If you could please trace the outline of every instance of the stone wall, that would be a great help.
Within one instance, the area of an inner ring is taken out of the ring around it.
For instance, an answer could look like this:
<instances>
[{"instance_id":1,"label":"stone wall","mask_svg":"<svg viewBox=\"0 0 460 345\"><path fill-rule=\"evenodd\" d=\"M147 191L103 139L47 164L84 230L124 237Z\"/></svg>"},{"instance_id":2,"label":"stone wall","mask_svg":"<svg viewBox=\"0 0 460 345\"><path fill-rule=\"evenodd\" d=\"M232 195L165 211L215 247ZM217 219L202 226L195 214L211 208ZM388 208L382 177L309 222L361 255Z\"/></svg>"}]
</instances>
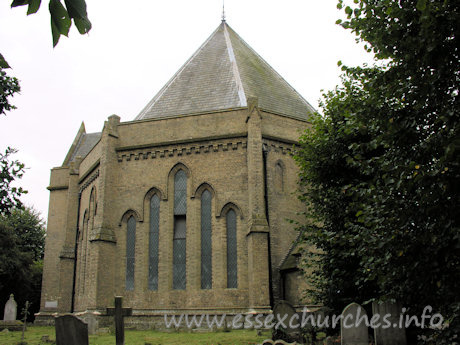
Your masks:
<instances>
[{"instance_id":1,"label":"stone wall","mask_svg":"<svg viewBox=\"0 0 460 345\"><path fill-rule=\"evenodd\" d=\"M157 119L120 123L118 117L112 116L105 124L101 139L85 159L72 167L79 174L72 180L68 167L53 169L45 257L42 299L42 316L54 309L46 308L44 302L55 298L63 308L70 312L68 287L73 278L72 252L65 258L59 256L64 248L74 248L75 238L77 204L74 191L80 192L80 209L78 223L80 229L76 280L75 311L102 310L110 304L114 295L124 295L124 304L138 310L154 311L184 309L229 310L233 308L268 307L268 262L254 262L271 254L271 271L273 298L279 298L280 285L278 267L298 234L286 219L299 219L296 213L304 209L294 193L297 187L297 168L291 156L294 142L307 123L256 109L260 120L253 120L247 109L238 110L163 119ZM173 178L179 168L187 172L187 290L172 290L172 251L174 191ZM202 291L200 283L200 198L204 188L212 192L212 253L213 289ZM159 274L158 291L148 291L148 270L149 200L156 192L160 197ZM238 289L226 289L226 213L231 207L237 212L238 273ZM135 286L133 291L127 291L125 287L127 219L132 215L136 220ZM267 195L269 214L265 221L264 202L260 197L265 195L264 176L261 168L263 147L266 152ZM69 205L69 188L74 192ZM250 164L255 164L253 170L247 170ZM255 229L256 235L248 235ZM251 207L250 195L254 196ZM83 262L84 252L88 258Z\"/></svg>"}]
</instances>

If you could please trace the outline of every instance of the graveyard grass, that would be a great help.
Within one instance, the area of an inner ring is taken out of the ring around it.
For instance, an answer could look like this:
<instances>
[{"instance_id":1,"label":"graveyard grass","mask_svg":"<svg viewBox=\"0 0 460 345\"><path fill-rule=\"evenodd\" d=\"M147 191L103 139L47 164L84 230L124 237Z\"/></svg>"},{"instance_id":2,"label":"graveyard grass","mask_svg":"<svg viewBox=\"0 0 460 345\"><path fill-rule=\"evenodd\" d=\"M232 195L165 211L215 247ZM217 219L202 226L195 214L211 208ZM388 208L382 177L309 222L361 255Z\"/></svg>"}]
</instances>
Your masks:
<instances>
[{"instance_id":1,"label":"graveyard grass","mask_svg":"<svg viewBox=\"0 0 460 345\"><path fill-rule=\"evenodd\" d=\"M271 334L268 332L263 332L261 336L257 336L256 330L234 330L230 332L211 332L207 333L173 332L169 333L163 332L157 332L152 330L142 331L129 330L125 329L125 345L143 345L147 343L154 345L163 344L161 345L176 344L193 344L208 345L212 344L231 345L240 345L261 344L263 340L270 338ZM41 340L43 336L48 335L50 340L55 340L55 331L54 327L28 326L25 336L25 342L29 345L51 345L55 342L45 342ZM115 335L114 332L110 334L96 335L89 335L89 345L111 345L115 344ZM21 336L22 332L17 331L5 333L0 332L0 345L17 345L21 340Z\"/></svg>"}]
</instances>

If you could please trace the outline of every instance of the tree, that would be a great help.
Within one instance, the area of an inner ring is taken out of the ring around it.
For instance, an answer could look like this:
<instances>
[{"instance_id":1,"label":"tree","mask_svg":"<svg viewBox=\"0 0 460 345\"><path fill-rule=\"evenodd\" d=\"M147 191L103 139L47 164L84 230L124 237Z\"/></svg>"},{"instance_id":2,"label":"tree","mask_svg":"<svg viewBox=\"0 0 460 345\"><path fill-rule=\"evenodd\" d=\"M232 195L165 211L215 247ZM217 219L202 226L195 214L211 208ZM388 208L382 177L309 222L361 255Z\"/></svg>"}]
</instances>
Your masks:
<instances>
[{"instance_id":1,"label":"tree","mask_svg":"<svg viewBox=\"0 0 460 345\"><path fill-rule=\"evenodd\" d=\"M44 223L37 212L29 208L23 209L19 196L28 192L19 187L13 186L14 181L22 177L24 172L24 164L9 157L17 151L8 147L4 154L0 153L0 305L4 305L9 294L14 291L19 305L24 304L27 299L32 302L32 312L39 311L44 241ZM57 44L61 35L67 36L73 21L80 34L85 34L92 28L87 16L85 0L64 0L65 6L58 0L49 0L49 6L53 43L53 47ZM21 90L17 78L9 77L4 70L10 68L4 57L0 53L0 116L16 107L9 102L12 96ZM13 0L11 7L28 5L27 15L35 13L40 9L41 0Z\"/></svg>"},{"instance_id":2,"label":"tree","mask_svg":"<svg viewBox=\"0 0 460 345\"><path fill-rule=\"evenodd\" d=\"M88 18L86 8L86 4L85 0L64 0L65 7L60 0L49 0L49 8L51 19L51 26L53 41L53 46L56 46L61 35L68 36L69 31L73 21L80 34L87 34L91 29L92 25ZM35 13L39 10L41 4L41 0L13 0L11 7L28 5L27 15Z\"/></svg>"},{"instance_id":3,"label":"tree","mask_svg":"<svg viewBox=\"0 0 460 345\"><path fill-rule=\"evenodd\" d=\"M22 253L23 252L32 253L33 260L36 261L43 259L44 251L45 223L41 217L40 213L34 209L29 207L24 208L13 208L9 215L0 216L0 222L2 222L8 227L14 229L17 239L17 245Z\"/></svg>"},{"instance_id":4,"label":"tree","mask_svg":"<svg viewBox=\"0 0 460 345\"><path fill-rule=\"evenodd\" d=\"M11 155L17 152L15 149L8 147L4 154L0 153L0 215L9 214L13 207L22 207L22 204L19 198L22 194L28 193L21 187L12 186L15 180L19 179L23 176L25 167L24 164L16 160L10 160Z\"/></svg>"},{"instance_id":5,"label":"tree","mask_svg":"<svg viewBox=\"0 0 460 345\"><path fill-rule=\"evenodd\" d=\"M356 0L348 6L340 0L337 7L345 9L347 20L339 23L345 28L350 29L366 44L365 49L374 53L379 64L374 66L344 67L343 84L326 94L322 106L325 116L317 116L313 122L313 132L304 134L296 158L301 170L301 180L306 189L302 197L310 206L308 215L313 225L305 226L305 240L323 250L318 254L312 254L318 265L312 283L316 290L314 296L337 307L352 299L365 303L369 290L376 299L396 299L408 307L411 314L420 313L427 304L448 319L451 326L441 331L416 329L416 333L426 335L435 343L451 343L460 330L458 293L460 286L460 218L458 212L460 204L460 139L459 126L460 120L459 85L460 77L459 28L460 17L458 4L448 0L413 0L403 1L381 0Z\"/></svg>"},{"instance_id":6,"label":"tree","mask_svg":"<svg viewBox=\"0 0 460 345\"><path fill-rule=\"evenodd\" d=\"M38 212L31 208L19 209L14 207L9 214L0 216L0 303L4 304L12 292L14 294L19 306L24 305L27 300L32 302L31 312L38 312L40 305L41 277L42 277L42 262L45 233L44 222L41 218Z\"/></svg>"},{"instance_id":7,"label":"tree","mask_svg":"<svg viewBox=\"0 0 460 345\"><path fill-rule=\"evenodd\" d=\"M20 88L18 80L14 77L9 77L6 73L2 68L6 68L10 67L6 63L2 65L0 64L0 115L6 115L6 111L8 111L17 108L9 102L9 98L20 92ZM0 53L0 61L4 60Z\"/></svg>"},{"instance_id":8,"label":"tree","mask_svg":"<svg viewBox=\"0 0 460 345\"><path fill-rule=\"evenodd\" d=\"M54 48L58 43L61 35L68 37L68 34L73 21L79 32L82 35L87 33L91 30L92 25L88 18L85 0L64 0L65 6L61 3L61 0L50 0L49 4L49 8L51 20L51 27L53 43ZM13 0L10 7L28 6L27 15L36 13L39 9L41 4L41 0ZM5 68L11 68L1 53L0 55L0 69ZM3 97L3 92L0 88L0 96Z\"/></svg>"}]
</instances>

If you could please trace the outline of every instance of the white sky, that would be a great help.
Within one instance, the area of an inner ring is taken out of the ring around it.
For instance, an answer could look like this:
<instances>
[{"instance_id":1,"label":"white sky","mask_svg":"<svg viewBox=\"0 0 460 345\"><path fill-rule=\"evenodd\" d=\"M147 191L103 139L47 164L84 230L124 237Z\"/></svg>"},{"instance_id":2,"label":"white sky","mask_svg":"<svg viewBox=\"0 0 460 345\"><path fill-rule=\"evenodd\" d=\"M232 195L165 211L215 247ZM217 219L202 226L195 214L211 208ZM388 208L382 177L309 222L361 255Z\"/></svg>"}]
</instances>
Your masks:
<instances>
[{"instance_id":1,"label":"white sky","mask_svg":"<svg viewBox=\"0 0 460 345\"><path fill-rule=\"evenodd\" d=\"M62 37L57 47L53 49L47 0L42 0L42 6L37 14L26 16L26 7L10 9L11 0L0 2L0 51L12 67L7 73L19 79L22 92L11 100L17 109L0 118L0 151L10 146L20 150L14 157L25 163L28 169L19 184L30 192L22 198L26 205L35 207L46 219L48 210L48 189L50 168L61 165L82 121L84 120L87 132L100 132L108 115L117 114L124 121L132 120L156 93L220 24L223 0L172 0L168 1L148 0L125 1L117 0L87 0L88 12L93 28L87 36L81 36L73 25L69 37ZM355 41L355 35L337 25L335 21L344 15L336 7L337 0L308 1L304 0L226 0L225 7L228 24L309 102L317 109L322 89L329 90L339 83L340 70L337 66L338 59L351 66L373 61Z\"/></svg>"}]
</instances>

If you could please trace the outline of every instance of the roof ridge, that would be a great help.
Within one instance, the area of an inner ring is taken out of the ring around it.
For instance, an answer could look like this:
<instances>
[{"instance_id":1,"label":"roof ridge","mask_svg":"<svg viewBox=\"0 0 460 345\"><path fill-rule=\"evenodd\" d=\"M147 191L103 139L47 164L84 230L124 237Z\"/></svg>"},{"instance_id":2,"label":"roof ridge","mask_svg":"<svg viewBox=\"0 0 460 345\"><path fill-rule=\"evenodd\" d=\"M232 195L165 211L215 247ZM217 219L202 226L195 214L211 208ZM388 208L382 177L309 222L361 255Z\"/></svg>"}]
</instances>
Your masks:
<instances>
[{"instance_id":1,"label":"roof ridge","mask_svg":"<svg viewBox=\"0 0 460 345\"><path fill-rule=\"evenodd\" d=\"M143 117L151 107L155 104L172 84L181 73L189 64L203 49L224 24L224 23L220 24L207 39L192 55L181 67L165 85L160 90L150 101L141 111L135 118L134 120L138 120L143 119Z\"/></svg>"},{"instance_id":2,"label":"roof ridge","mask_svg":"<svg viewBox=\"0 0 460 345\"><path fill-rule=\"evenodd\" d=\"M299 231L299 232L296 237L296 238L292 243L285 255L277 267L278 270L280 270L291 254L298 245L299 245L301 237L303 233L303 231Z\"/></svg>"},{"instance_id":3,"label":"roof ridge","mask_svg":"<svg viewBox=\"0 0 460 345\"><path fill-rule=\"evenodd\" d=\"M140 120L153 117L161 118L190 113L228 109L238 107L247 107L247 96L258 96L260 109L266 109L278 114L282 114L307 121L309 114L316 111L286 80L223 20L219 25L172 77L155 95L133 120Z\"/></svg>"},{"instance_id":4,"label":"roof ridge","mask_svg":"<svg viewBox=\"0 0 460 345\"><path fill-rule=\"evenodd\" d=\"M232 68L238 89L238 94L240 101L240 106L245 107L247 106L247 97L245 93L243 84L241 78L236 58L233 49L232 43L229 34L227 30L227 25L225 21L223 21L224 35L228 53L230 61L232 64Z\"/></svg>"},{"instance_id":5,"label":"roof ridge","mask_svg":"<svg viewBox=\"0 0 460 345\"><path fill-rule=\"evenodd\" d=\"M83 136L86 134L86 129L83 120L76 135L66 156L62 165L62 166L66 166L70 162L72 157L74 153L78 148Z\"/></svg>"},{"instance_id":6,"label":"roof ridge","mask_svg":"<svg viewBox=\"0 0 460 345\"><path fill-rule=\"evenodd\" d=\"M316 112L316 111L306 99L291 85L260 55L235 31L227 24L226 25L239 40L253 53L272 71L273 71L276 76L298 96L300 100L306 104L307 106L312 112Z\"/></svg>"}]
</instances>

